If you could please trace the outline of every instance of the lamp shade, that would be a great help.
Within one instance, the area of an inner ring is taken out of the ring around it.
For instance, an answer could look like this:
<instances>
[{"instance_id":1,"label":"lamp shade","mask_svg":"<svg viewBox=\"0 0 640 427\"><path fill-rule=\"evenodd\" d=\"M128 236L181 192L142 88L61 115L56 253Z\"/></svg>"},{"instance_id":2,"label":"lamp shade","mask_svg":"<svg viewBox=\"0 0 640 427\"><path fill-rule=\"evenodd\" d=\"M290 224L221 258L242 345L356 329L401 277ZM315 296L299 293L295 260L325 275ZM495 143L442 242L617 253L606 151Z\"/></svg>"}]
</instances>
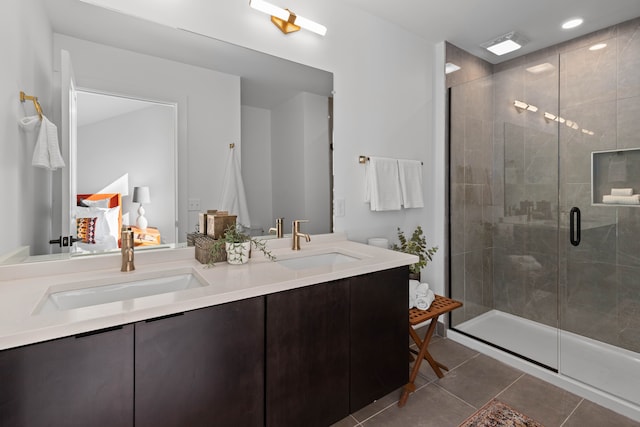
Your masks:
<instances>
[{"instance_id":1,"label":"lamp shade","mask_svg":"<svg viewBox=\"0 0 640 427\"><path fill-rule=\"evenodd\" d=\"M149 187L147 186L143 186L139 187L134 187L132 202L137 203L143 203L145 204L150 203L150 194Z\"/></svg>"}]
</instances>

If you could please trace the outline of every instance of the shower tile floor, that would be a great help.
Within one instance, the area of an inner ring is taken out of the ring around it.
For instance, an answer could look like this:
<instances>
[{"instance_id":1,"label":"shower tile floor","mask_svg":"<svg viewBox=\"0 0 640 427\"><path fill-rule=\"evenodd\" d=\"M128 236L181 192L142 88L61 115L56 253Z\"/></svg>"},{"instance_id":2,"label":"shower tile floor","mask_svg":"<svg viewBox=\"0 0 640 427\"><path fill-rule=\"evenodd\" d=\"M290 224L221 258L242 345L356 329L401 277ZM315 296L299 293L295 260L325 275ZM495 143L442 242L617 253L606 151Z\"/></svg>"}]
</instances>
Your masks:
<instances>
[{"instance_id":1,"label":"shower tile floor","mask_svg":"<svg viewBox=\"0 0 640 427\"><path fill-rule=\"evenodd\" d=\"M402 427L457 427L468 417L493 398L497 398L515 409L548 427L622 427L633 426L640 427L639 423L596 404L445 338L434 337L429 348L435 358L450 368L443 379L438 379L426 362L421 365L420 373L416 381L417 390L409 396L407 404L401 409L397 405L401 390L395 391L335 424L333 427L368 427L379 426Z\"/></svg>"}]
</instances>

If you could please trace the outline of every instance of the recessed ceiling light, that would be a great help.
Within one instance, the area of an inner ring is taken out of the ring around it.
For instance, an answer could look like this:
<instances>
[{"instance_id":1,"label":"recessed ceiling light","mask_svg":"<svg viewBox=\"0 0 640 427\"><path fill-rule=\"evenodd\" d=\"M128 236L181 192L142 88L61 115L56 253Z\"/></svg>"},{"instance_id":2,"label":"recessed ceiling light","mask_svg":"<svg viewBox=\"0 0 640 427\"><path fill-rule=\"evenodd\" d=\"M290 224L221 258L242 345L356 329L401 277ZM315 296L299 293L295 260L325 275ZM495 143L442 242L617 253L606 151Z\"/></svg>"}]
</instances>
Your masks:
<instances>
[{"instance_id":1,"label":"recessed ceiling light","mask_svg":"<svg viewBox=\"0 0 640 427\"><path fill-rule=\"evenodd\" d=\"M524 37L520 35L515 32L511 32L484 43L480 45L496 55L500 56L514 51L521 48L528 41Z\"/></svg>"},{"instance_id":2,"label":"recessed ceiling light","mask_svg":"<svg viewBox=\"0 0 640 427\"><path fill-rule=\"evenodd\" d=\"M571 29L577 27L583 23L583 19L581 18L573 18L563 23L562 26L563 29Z\"/></svg>"},{"instance_id":3,"label":"recessed ceiling light","mask_svg":"<svg viewBox=\"0 0 640 427\"><path fill-rule=\"evenodd\" d=\"M594 51L602 49L606 47L608 45L605 43L599 43L594 45L590 47L589 46L589 50Z\"/></svg>"},{"instance_id":4,"label":"recessed ceiling light","mask_svg":"<svg viewBox=\"0 0 640 427\"><path fill-rule=\"evenodd\" d=\"M448 74L457 71L461 69L461 67L453 63L449 62L448 61L445 65L445 73Z\"/></svg>"}]
</instances>

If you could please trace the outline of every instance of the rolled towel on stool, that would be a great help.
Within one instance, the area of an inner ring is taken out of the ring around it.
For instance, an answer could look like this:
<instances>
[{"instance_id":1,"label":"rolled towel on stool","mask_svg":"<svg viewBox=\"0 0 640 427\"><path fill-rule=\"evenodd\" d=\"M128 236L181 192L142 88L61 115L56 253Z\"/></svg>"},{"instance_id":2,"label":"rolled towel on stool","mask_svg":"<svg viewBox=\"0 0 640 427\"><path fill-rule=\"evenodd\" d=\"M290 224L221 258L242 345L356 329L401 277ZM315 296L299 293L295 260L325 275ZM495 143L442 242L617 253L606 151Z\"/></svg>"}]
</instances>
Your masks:
<instances>
[{"instance_id":1,"label":"rolled towel on stool","mask_svg":"<svg viewBox=\"0 0 640 427\"><path fill-rule=\"evenodd\" d=\"M419 295L416 299L416 308L417 308L421 310L425 310L429 309L429 308L435 299L435 294L429 289L427 289L427 294L425 295Z\"/></svg>"}]
</instances>

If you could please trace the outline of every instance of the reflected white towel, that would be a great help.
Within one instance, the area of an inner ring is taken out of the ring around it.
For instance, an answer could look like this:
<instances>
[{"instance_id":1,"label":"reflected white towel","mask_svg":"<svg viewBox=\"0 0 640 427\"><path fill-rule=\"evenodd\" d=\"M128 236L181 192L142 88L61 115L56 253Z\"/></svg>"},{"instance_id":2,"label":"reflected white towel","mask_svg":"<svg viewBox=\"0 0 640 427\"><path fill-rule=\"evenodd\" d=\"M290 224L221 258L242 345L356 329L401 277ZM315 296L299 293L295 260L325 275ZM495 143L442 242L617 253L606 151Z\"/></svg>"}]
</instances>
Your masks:
<instances>
[{"instance_id":1,"label":"reflected white towel","mask_svg":"<svg viewBox=\"0 0 640 427\"><path fill-rule=\"evenodd\" d=\"M633 188L612 188L611 191L611 195L614 196L632 196L633 194Z\"/></svg>"},{"instance_id":2,"label":"reflected white towel","mask_svg":"<svg viewBox=\"0 0 640 427\"><path fill-rule=\"evenodd\" d=\"M45 168L51 170L55 170L59 168L65 167L65 163L60 153L57 132L57 127L44 116L41 121L39 116L29 116L20 120L20 124L24 130L30 133L39 129L32 159L32 166Z\"/></svg>"},{"instance_id":3,"label":"reflected white towel","mask_svg":"<svg viewBox=\"0 0 640 427\"><path fill-rule=\"evenodd\" d=\"M402 197L399 180L398 163L396 159L370 157L369 162L365 168L366 172L365 183L366 187L365 192L365 201L369 202L371 211L376 211L401 210Z\"/></svg>"},{"instance_id":4,"label":"reflected white towel","mask_svg":"<svg viewBox=\"0 0 640 427\"><path fill-rule=\"evenodd\" d=\"M234 153L236 148L230 148L228 156L223 184L223 188L220 206L220 210L225 210L233 215L237 215L237 223L248 228L251 226L250 221L247 201L238 158Z\"/></svg>"},{"instance_id":5,"label":"reflected white towel","mask_svg":"<svg viewBox=\"0 0 640 427\"><path fill-rule=\"evenodd\" d=\"M640 204L640 194L636 194L629 196L625 196L603 195L603 203L610 204L626 204L631 205Z\"/></svg>"},{"instance_id":6,"label":"reflected white towel","mask_svg":"<svg viewBox=\"0 0 640 427\"><path fill-rule=\"evenodd\" d=\"M422 183L422 165L420 161L410 160L398 160L399 176L403 202L402 203L405 208L420 208L424 207Z\"/></svg>"}]
</instances>

